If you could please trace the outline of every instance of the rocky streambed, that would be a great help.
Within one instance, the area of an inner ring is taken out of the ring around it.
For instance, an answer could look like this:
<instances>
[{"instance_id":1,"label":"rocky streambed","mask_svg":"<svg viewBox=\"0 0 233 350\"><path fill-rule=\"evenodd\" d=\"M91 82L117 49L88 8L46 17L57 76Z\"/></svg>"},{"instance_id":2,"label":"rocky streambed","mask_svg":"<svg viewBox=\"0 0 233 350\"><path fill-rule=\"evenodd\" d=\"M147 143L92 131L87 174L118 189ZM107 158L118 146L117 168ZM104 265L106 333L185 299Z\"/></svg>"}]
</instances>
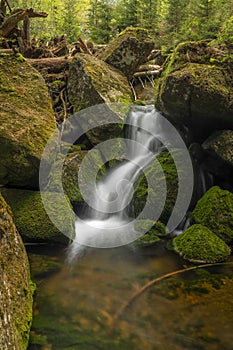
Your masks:
<instances>
[{"instance_id":1,"label":"rocky streambed","mask_svg":"<svg viewBox=\"0 0 233 350\"><path fill-rule=\"evenodd\" d=\"M165 149L158 158L166 177L168 194L164 210L158 223L137 242L140 247L156 246L162 242L182 257L183 262L200 263L228 261L231 251L233 236L233 186L232 182L233 168L233 119L232 61L217 47L210 46L208 41L181 43L166 60L160 78L155 80L155 106L181 133L192 158L194 173L194 193L188 212L190 227L182 234L174 238L167 236L165 227L176 199L178 182L177 170L171 155ZM31 62L36 69L20 55L0 54L0 150L0 184L1 188L0 213L0 257L1 277L0 290L2 310L0 326L2 349L26 349L32 315L32 295L33 285L30 281L27 258L23 244L50 243L68 245L70 241L51 222L44 209L39 190L39 165L46 144L56 128L62 130L60 117L55 119L53 107L57 105L53 95L48 93L48 87L57 88L62 82L53 78L51 82L48 70L37 62ZM135 98L132 88L132 77L140 64L145 63L153 47L153 41L144 30L131 28L123 33L114 41L107 46L106 51L97 57L79 53L72 59L66 59L65 74L66 79L62 83L63 95L59 89L60 103L65 97L69 99L65 117L97 104L121 103L132 104ZM84 157L92 147L109 138L121 136L125 116L115 114L118 123L107 126L103 125L83 135L69 151L62 169L63 187L69 203L78 210L85 203L77 184L78 170ZM74 216L67 213L59 198L59 189L56 168L59 168L59 153L67 146L65 137L61 137L59 147L52 148L47 161L53 170L47 184L49 190L56 200L59 215L71 239L74 235ZM148 192L152 192L142 174L135 184L134 209L137 214L142 209ZM103 176L106 170L100 151L95 150L92 157L100 169L99 176ZM145 173L156 174L156 166L153 162L145 168ZM212 179L206 185L206 193L199 189L204 177ZM138 224L144 229L149 223L143 220ZM147 103L147 101L137 101L137 103Z\"/></svg>"}]
</instances>

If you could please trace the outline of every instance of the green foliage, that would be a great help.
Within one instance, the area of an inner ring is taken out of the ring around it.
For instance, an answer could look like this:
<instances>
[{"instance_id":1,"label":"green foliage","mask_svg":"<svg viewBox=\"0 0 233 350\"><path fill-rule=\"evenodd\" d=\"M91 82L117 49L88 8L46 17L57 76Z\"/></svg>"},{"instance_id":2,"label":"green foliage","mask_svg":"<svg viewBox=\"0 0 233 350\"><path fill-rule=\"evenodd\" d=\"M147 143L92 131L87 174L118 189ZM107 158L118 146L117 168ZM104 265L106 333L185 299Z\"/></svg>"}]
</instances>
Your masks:
<instances>
[{"instance_id":1,"label":"green foliage","mask_svg":"<svg viewBox=\"0 0 233 350\"><path fill-rule=\"evenodd\" d=\"M32 7L38 11L44 11L48 13L48 18L44 19L34 19L31 21L32 29L32 34L39 37L48 38L57 35L67 34L68 41L76 41L77 36L80 35L86 39L90 38L96 43L101 44L107 42L127 27L131 26L138 27L143 27L147 29L155 36L158 46L173 47L178 43L187 40L199 40L207 38L217 38L221 41L229 40L229 38L225 39L225 37L231 35L232 20L229 20L233 14L233 0L85 0L81 2L77 0L42 0L38 1L24 0L16 0L12 6L14 8L27 8Z\"/></svg>"}]
</instances>

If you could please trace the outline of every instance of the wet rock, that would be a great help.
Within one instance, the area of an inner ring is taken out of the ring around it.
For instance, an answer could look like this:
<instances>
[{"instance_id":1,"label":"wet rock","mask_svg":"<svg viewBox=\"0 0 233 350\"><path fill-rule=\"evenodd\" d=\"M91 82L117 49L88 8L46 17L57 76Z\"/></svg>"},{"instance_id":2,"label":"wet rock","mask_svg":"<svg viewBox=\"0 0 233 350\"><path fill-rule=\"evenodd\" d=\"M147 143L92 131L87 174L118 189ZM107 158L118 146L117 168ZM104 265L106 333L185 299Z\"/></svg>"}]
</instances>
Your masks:
<instances>
[{"instance_id":1,"label":"wet rock","mask_svg":"<svg viewBox=\"0 0 233 350\"><path fill-rule=\"evenodd\" d=\"M227 243L230 243L233 239L233 193L225 190L220 189L217 185L208 190L204 196L199 200L192 214L192 219L195 223L204 225L214 232L218 236Z\"/></svg>"},{"instance_id":2,"label":"wet rock","mask_svg":"<svg viewBox=\"0 0 233 350\"><path fill-rule=\"evenodd\" d=\"M224 165L233 168L233 131L229 130L223 130L217 132L212 135L204 142L202 146L203 148L209 156L213 157L216 161L216 162L220 163L219 166Z\"/></svg>"},{"instance_id":3,"label":"wet rock","mask_svg":"<svg viewBox=\"0 0 233 350\"><path fill-rule=\"evenodd\" d=\"M83 203L85 202L79 187L79 177L78 175L81 164L87 154L88 156L86 159L88 163L87 164L89 171L85 172L85 180L87 189L90 184L90 180L92 179L92 175L96 167L99 168L99 172L97 171L99 175L103 175L105 171L105 167L103 165L103 161L100 152L97 150L93 150L90 152L84 151L76 152L68 154L68 155L64 161L63 166L61 164L61 159L56 162L51 170L49 184L49 190L55 192L59 191L60 187L58 181L60 181L60 174L59 170L62 166L62 182L64 191L66 195L67 195L71 202L76 203Z\"/></svg>"},{"instance_id":4,"label":"wet rock","mask_svg":"<svg viewBox=\"0 0 233 350\"><path fill-rule=\"evenodd\" d=\"M153 221L149 220L140 220L138 221L137 221L134 227L136 231L144 233L146 230L147 232L146 233L142 235L139 239L136 240L136 245L140 247L149 247L154 245L159 242L161 242L161 238L165 236L166 234L166 229L165 225L158 221L158 222L154 223Z\"/></svg>"},{"instance_id":5,"label":"wet rock","mask_svg":"<svg viewBox=\"0 0 233 350\"><path fill-rule=\"evenodd\" d=\"M7 185L32 188L38 188L38 176L40 160L45 146L49 138L54 131L55 127L55 121L53 113L51 101L48 94L47 88L40 74L33 68L20 56L8 56L0 57L0 102L1 106L0 115L0 147L1 151L0 168L0 185Z\"/></svg>"},{"instance_id":6,"label":"wet rock","mask_svg":"<svg viewBox=\"0 0 233 350\"><path fill-rule=\"evenodd\" d=\"M176 166L172 157L167 151L164 151L153 161L144 169L144 174L141 175L135 185L135 191L133 201L134 215L137 216L141 213L147 201L149 205L148 206L147 214L149 218L153 218L154 213L155 209L155 203L160 203L163 199L163 181L166 181L167 189L166 188L167 196L164 207L160 220L165 224L169 218L171 214L175 204L178 191L178 177L177 173ZM158 167L158 160L163 170L162 172ZM148 186L148 178L153 187Z\"/></svg>"},{"instance_id":7,"label":"wet rock","mask_svg":"<svg viewBox=\"0 0 233 350\"><path fill-rule=\"evenodd\" d=\"M66 235L62 234L60 230L53 224L45 211L40 192L26 190L12 189L2 189L2 194L12 209L14 221L19 232L25 242L45 242L67 244L74 236L74 214L71 207L69 212L60 193L50 192L46 193L50 209L59 227Z\"/></svg>"},{"instance_id":8,"label":"wet rock","mask_svg":"<svg viewBox=\"0 0 233 350\"><path fill-rule=\"evenodd\" d=\"M178 45L174 52L166 62L163 76L159 82L156 91L156 107L160 110L173 122L178 125L185 125L189 127L197 140L203 141L207 137L216 129L233 128L233 123L232 116L233 110L232 95L233 97L231 66L219 61L219 65L212 61L213 49L208 46L208 42L189 42Z\"/></svg>"},{"instance_id":9,"label":"wet rock","mask_svg":"<svg viewBox=\"0 0 233 350\"><path fill-rule=\"evenodd\" d=\"M192 226L182 233L173 239L173 247L176 252L185 259L192 262L199 263L213 263L223 261L227 259L231 252L231 248L227 246L227 244L208 228L202 225L197 224Z\"/></svg>"},{"instance_id":10,"label":"wet rock","mask_svg":"<svg viewBox=\"0 0 233 350\"><path fill-rule=\"evenodd\" d=\"M29 334L32 318L32 305L33 301L32 297L34 286L30 281L30 274L28 261L24 246L13 222L9 208L1 195L0 196L0 294L1 298L0 307L0 346L1 350L26 350L28 345Z\"/></svg>"},{"instance_id":11,"label":"wet rock","mask_svg":"<svg viewBox=\"0 0 233 350\"><path fill-rule=\"evenodd\" d=\"M126 76L130 79L136 71L138 66L146 62L149 55L154 47L154 41L150 38L147 30L140 28L133 28L131 27L120 33L118 37L108 44L105 50L99 57L106 62L119 70Z\"/></svg>"}]
</instances>

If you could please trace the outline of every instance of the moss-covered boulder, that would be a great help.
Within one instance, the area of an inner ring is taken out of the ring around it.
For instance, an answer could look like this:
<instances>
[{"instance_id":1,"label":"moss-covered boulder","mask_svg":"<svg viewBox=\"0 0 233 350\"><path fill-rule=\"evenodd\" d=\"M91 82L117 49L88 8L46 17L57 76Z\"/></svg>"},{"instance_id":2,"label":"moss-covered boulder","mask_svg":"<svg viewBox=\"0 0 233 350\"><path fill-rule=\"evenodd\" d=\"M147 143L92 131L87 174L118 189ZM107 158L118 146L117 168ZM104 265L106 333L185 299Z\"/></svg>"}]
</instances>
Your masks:
<instances>
[{"instance_id":1,"label":"moss-covered boulder","mask_svg":"<svg viewBox=\"0 0 233 350\"><path fill-rule=\"evenodd\" d=\"M160 222L159 221L155 223L153 221L149 220L138 220L135 225L134 227L137 232L143 232L141 233L147 232L138 239L135 241L136 245L140 247L149 247L154 245L161 241L161 238L165 236L166 234L166 226Z\"/></svg>"},{"instance_id":2,"label":"moss-covered boulder","mask_svg":"<svg viewBox=\"0 0 233 350\"><path fill-rule=\"evenodd\" d=\"M114 68L93 56L84 54L77 54L74 58L70 65L69 72L68 83L69 99L74 107L74 111L77 112L92 106L96 106L94 108L82 111L78 116L80 127L84 130L90 130L87 135L92 145L99 143L112 137L116 137L120 135L122 131L122 127L126 116L125 112L113 111L113 104L118 103L127 104L132 102L131 89L125 76Z\"/></svg>"},{"instance_id":3,"label":"moss-covered boulder","mask_svg":"<svg viewBox=\"0 0 233 350\"><path fill-rule=\"evenodd\" d=\"M106 63L90 55L82 54L77 54L74 58L70 65L69 72L68 89L69 87L69 98L74 107L75 112L97 104L116 102L131 102L131 90L127 80L124 75Z\"/></svg>"},{"instance_id":4,"label":"moss-covered boulder","mask_svg":"<svg viewBox=\"0 0 233 350\"><path fill-rule=\"evenodd\" d=\"M126 75L130 79L136 71L138 66L147 61L147 58L154 47L154 42L150 37L147 30L140 28L136 28L130 27L120 33L118 37L108 44L104 52L99 57L112 66L118 69Z\"/></svg>"},{"instance_id":5,"label":"moss-covered boulder","mask_svg":"<svg viewBox=\"0 0 233 350\"><path fill-rule=\"evenodd\" d=\"M221 239L214 233L208 228L199 224L197 224L192 226L185 231L181 234L173 239L173 247L176 252L185 259L192 262L201 263L212 263L224 261L230 255L231 251L230 247Z\"/></svg>"},{"instance_id":6,"label":"moss-covered boulder","mask_svg":"<svg viewBox=\"0 0 233 350\"><path fill-rule=\"evenodd\" d=\"M38 176L40 159L45 146L48 140L55 128L55 121L53 113L51 101L48 94L47 88L40 74L33 68L20 56L7 56L0 56L0 147L1 151L0 168L0 185L7 185L32 188L38 187Z\"/></svg>"},{"instance_id":7,"label":"moss-covered boulder","mask_svg":"<svg viewBox=\"0 0 233 350\"><path fill-rule=\"evenodd\" d=\"M208 156L212 157L219 165L219 166L224 165L229 166L232 170L233 166L233 131L231 130L223 130L215 133L208 138L202 145L203 148Z\"/></svg>"},{"instance_id":8,"label":"moss-covered boulder","mask_svg":"<svg viewBox=\"0 0 233 350\"><path fill-rule=\"evenodd\" d=\"M52 223L45 210L41 197L40 192L26 190L12 189L2 189L2 194L12 210L14 221L19 232L25 242L45 242L65 244L69 242L69 237L71 240L74 236L74 216L73 212L67 211L67 208L63 201L62 197L59 193L51 192L47 192L46 194L50 208L56 218L58 224L61 229L66 235L62 234L58 228Z\"/></svg>"},{"instance_id":9,"label":"moss-covered boulder","mask_svg":"<svg viewBox=\"0 0 233 350\"><path fill-rule=\"evenodd\" d=\"M90 171L85 173L86 177L86 182L87 186L88 186L94 170L97 166L99 169L99 175L104 174L105 170L101 156L100 152L97 150L92 150L91 152L83 151L76 152L68 154L63 163L63 166L61 165L62 160L58 160L53 166L50 173L49 185L48 186L49 191L58 192L60 189L59 183L60 179L60 170L62 166L62 183L64 191L67 196L72 203L76 202L83 203L84 200L79 188L79 179L78 175L81 163L86 155L88 154L87 160L88 162L87 166Z\"/></svg>"},{"instance_id":10,"label":"moss-covered boulder","mask_svg":"<svg viewBox=\"0 0 233 350\"><path fill-rule=\"evenodd\" d=\"M156 203L158 204L162 197L163 182L166 181L167 188L166 192L167 196L163 212L160 219L163 223L167 223L170 216L174 207L176 201L178 190L178 176L175 163L172 157L168 151L164 151L158 156L156 160L151 162L145 169L143 173L139 178L135 185L135 190L133 200L134 215L137 216L139 215L144 207L147 199L149 205L149 209L147 213L152 219ZM148 187L147 176L150 180L150 182L153 186L152 189L149 185ZM162 172L158 166L158 160L163 170Z\"/></svg>"},{"instance_id":11,"label":"moss-covered boulder","mask_svg":"<svg viewBox=\"0 0 233 350\"><path fill-rule=\"evenodd\" d=\"M218 129L233 128L233 121L232 117L233 111L233 88L232 66L219 63L218 66L212 58L213 48L209 47L207 42L190 42L179 44L178 46L165 64L165 68L163 76L159 81L156 90L156 107L164 113L175 124L188 126L197 138L201 140L210 135L211 131Z\"/></svg>"},{"instance_id":12,"label":"moss-covered boulder","mask_svg":"<svg viewBox=\"0 0 233 350\"><path fill-rule=\"evenodd\" d=\"M214 232L217 235L226 242L229 243L233 240L233 193L229 192L230 191L220 189L217 185L208 190L205 194L198 202L192 214L192 219L195 223L204 225Z\"/></svg>"},{"instance_id":13,"label":"moss-covered boulder","mask_svg":"<svg viewBox=\"0 0 233 350\"><path fill-rule=\"evenodd\" d=\"M30 274L28 261L25 249L22 241L13 222L10 210L2 196L0 194L0 301L0 346L1 350L17 349L22 350L26 350L28 345L29 334L32 318L32 306L33 300L32 296L34 288L30 280Z\"/></svg>"}]
</instances>

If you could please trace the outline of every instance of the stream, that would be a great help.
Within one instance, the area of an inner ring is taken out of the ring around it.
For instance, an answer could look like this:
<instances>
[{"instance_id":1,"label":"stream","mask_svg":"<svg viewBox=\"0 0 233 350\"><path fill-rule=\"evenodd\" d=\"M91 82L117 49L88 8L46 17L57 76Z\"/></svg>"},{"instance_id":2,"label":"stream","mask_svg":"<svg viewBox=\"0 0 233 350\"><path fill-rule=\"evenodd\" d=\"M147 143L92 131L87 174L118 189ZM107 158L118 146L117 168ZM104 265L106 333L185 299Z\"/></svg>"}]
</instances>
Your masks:
<instances>
[{"instance_id":1,"label":"stream","mask_svg":"<svg viewBox=\"0 0 233 350\"><path fill-rule=\"evenodd\" d=\"M231 350L233 339L232 327L233 323L233 279L232 267L228 266L205 268L196 271L183 274L158 283L143 294L125 311L110 333L111 322L114 315L123 303L130 298L138 288L150 280L160 275L185 267L183 260L160 245L155 248L140 249L132 246L110 249L99 249L89 248L82 257L71 265L67 261L67 251L47 246L47 255L45 247L28 247L33 279L37 284L37 290L35 296L34 319L32 329L32 343L28 350L40 349L45 350L87 350L91 349L110 350L174 350L190 350L194 349L203 350Z\"/></svg>"}]
</instances>

